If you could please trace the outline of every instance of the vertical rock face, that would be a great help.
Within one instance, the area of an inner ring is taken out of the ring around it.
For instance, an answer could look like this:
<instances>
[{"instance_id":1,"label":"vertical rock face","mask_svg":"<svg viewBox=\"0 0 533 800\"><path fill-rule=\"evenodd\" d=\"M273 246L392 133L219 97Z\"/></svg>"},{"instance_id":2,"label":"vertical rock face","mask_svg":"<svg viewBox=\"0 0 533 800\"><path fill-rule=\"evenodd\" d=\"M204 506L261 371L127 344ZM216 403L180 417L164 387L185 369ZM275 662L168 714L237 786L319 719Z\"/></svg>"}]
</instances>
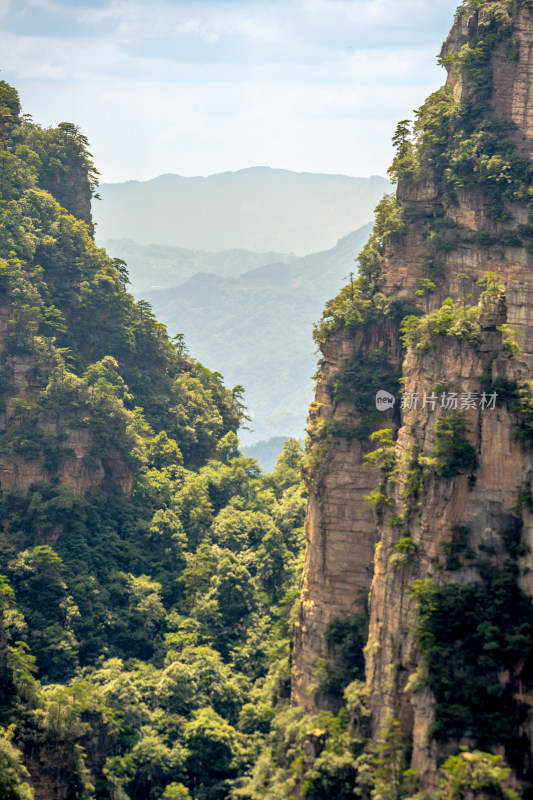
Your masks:
<instances>
[{"instance_id":1,"label":"vertical rock face","mask_svg":"<svg viewBox=\"0 0 533 800\"><path fill-rule=\"evenodd\" d=\"M533 347L533 261L530 175L533 140L533 4L524 2L486 2L473 12L461 8L441 54L448 71L447 85L420 110L413 140L401 135L395 167L398 183L393 224L382 225L379 270L369 270L364 250L357 299L344 292L327 312L334 322L322 338L323 359L310 416L311 458L306 560L293 660L293 701L312 710L336 702L317 682L317 659L323 659L333 674L339 665L323 634L332 618L350 618L369 594L369 633L366 651L366 678L371 700L373 732L376 737L393 717L412 746L411 767L419 772L422 790L432 794L437 786L437 761L465 745L502 753L512 766L516 787L528 794L532 789L533 729L531 671L533 637L521 638L521 653L509 649L500 612L528 626L533 596L531 494L533 459L529 429ZM364 436L349 438L349 427L359 430L358 392L336 403L332 386L354 360L377 352L402 371L404 406L373 420ZM401 344L398 326L384 310L391 300L418 305L418 315ZM382 449L390 462L364 458L377 447L367 434L388 426L394 433L395 442ZM464 641L453 639L455 612L462 617ZM488 608L500 590L505 598L498 613ZM517 332L521 353L509 339L510 328ZM373 506L364 498L379 488L380 495ZM469 601L481 618L469 621ZM467 683L476 700L464 699ZM489 691L499 698L493 710ZM363 318L353 323L356 306ZM442 399L455 394L457 405ZM433 620L441 612L440 628Z\"/></svg>"},{"instance_id":2,"label":"vertical rock face","mask_svg":"<svg viewBox=\"0 0 533 800\"><path fill-rule=\"evenodd\" d=\"M413 588L417 581L434 581L439 588L453 582L464 584L479 580L478 567L474 560L466 560L451 571L449 555L458 530L468 532L469 553L488 553L496 566L503 564L506 556L501 533L519 521L526 539L530 536L530 512L517 510L518 497L532 474L532 454L508 434L517 424L506 406L482 409L478 406L465 412L469 433L468 440L476 453L471 468L449 477L429 476L418 498L419 506L411 519L404 521L401 536L409 537L409 553L398 549L398 528L392 524L391 514L378 526L379 546L376 553L371 595L370 633L367 648L367 678L372 697L374 734L378 733L390 715L397 717L413 744L412 767L419 770L424 789L436 789L436 758L443 753L431 738L430 731L435 721L434 698L425 681L409 686L409 680L420 668L422 661L416 635L418 604ZM464 343L443 341L428 355L417 357L409 353L404 364L405 392L430 396L445 374L448 389L481 394L479 376L489 375L493 382L500 378L512 382L527 372L524 365L517 364L503 348L497 331L484 331L480 352L465 348ZM434 447L436 425L444 413L437 400L434 408L405 409L395 453L400 465L391 495L394 512L404 510L409 502L409 472L414 468L408 452L415 446L421 453L431 452ZM459 742L453 741L452 748L469 741L467 736Z\"/></svg>"},{"instance_id":3,"label":"vertical rock face","mask_svg":"<svg viewBox=\"0 0 533 800\"><path fill-rule=\"evenodd\" d=\"M531 13L529 7L515 3L514 7L508 10L513 14L509 24L511 34L495 47L492 56L492 83L491 110L496 119L512 122L516 127L513 138L520 155L530 158L533 151L533 43L531 39ZM466 41L471 40L478 34L480 26L487 25L482 15L474 14L470 16L463 16L453 27L443 47L441 56L456 53ZM469 94L470 81L465 71L454 72L453 68L449 67L448 84L452 86L456 101Z\"/></svg>"},{"instance_id":4,"label":"vertical rock face","mask_svg":"<svg viewBox=\"0 0 533 800\"><path fill-rule=\"evenodd\" d=\"M328 622L336 618L345 619L365 609L372 578L372 563L377 536L374 516L371 505L364 499L378 483L376 469L362 468L363 458L370 449L368 442L346 436L344 431L353 429L360 420L360 415L348 400L335 401L331 395L330 380L357 356L386 346L399 362L398 330L395 325L387 324L352 335L344 331L333 337L323 348L324 359L317 384L316 397L311 407L308 433L313 440L317 462L311 470L309 485L310 494L306 522L307 544L302 593L294 645L292 693L293 702L314 709L322 705L331 705L330 699L312 691L315 680L316 659L322 658L334 663L331 651L323 635ZM327 435L323 429L335 426L333 434ZM390 421L391 413L385 415Z\"/></svg>"}]
</instances>

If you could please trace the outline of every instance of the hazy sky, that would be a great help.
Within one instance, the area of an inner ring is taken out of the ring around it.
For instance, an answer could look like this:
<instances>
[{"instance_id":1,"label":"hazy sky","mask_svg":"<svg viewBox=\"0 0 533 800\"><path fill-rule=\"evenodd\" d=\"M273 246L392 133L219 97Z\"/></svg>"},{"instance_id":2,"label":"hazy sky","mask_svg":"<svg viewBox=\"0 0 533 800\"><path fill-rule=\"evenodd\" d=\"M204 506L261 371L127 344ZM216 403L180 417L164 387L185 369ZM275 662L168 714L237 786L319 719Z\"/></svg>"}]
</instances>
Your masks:
<instances>
[{"instance_id":1,"label":"hazy sky","mask_svg":"<svg viewBox=\"0 0 533 800\"><path fill-rule=\"evenodd\" d=\"M103 181L142 180L167 172L198 176L260 164L302 171L342 173L359 177L385 173L391 158L390 140L397 121L408 116L444 79L444 70L436 65L436 57L452 23L456 0L239 0L0 0L0 77L17 86L24 110L43 126L69 121L77 123L88 138Z\"/></svg>"}]
</instances>

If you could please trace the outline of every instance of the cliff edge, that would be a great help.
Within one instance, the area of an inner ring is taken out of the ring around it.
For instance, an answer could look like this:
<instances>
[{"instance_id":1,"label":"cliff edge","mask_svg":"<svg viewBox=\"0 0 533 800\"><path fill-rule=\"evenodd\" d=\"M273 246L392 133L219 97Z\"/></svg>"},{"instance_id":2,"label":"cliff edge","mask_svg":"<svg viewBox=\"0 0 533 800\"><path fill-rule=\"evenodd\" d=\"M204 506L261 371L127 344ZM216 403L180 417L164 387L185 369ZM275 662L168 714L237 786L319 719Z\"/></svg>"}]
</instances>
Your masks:
<instances>
[{"instance_id":1,"label":"cliff edge","mask_svg":"<svg viewBox=\"0 0 533 800\"><path fill-rule=\"evenodd\" d=\"M533 227L532 103L533 83L533 3L468 1L461 5L440 57L448 72L447 83L420 107L413 125L402 120L393 139L398 150L391 171L398 191L380 204L373 236L359 257L360 278L329 303L315 333L323 354L309 423L307 553L293 658L292 702L312 710L339 705L339 679L346 671L332 627L354 625L365 642L365 672L376 739L398 724L423 792L436 792L439 760L466 747L479 747L505 756L512 768L515 788L528 798L533 791L533 664L532 501ZM379 411L374 400L379 389L395 396L393 409Z\"/></svg>"}]
</instances>

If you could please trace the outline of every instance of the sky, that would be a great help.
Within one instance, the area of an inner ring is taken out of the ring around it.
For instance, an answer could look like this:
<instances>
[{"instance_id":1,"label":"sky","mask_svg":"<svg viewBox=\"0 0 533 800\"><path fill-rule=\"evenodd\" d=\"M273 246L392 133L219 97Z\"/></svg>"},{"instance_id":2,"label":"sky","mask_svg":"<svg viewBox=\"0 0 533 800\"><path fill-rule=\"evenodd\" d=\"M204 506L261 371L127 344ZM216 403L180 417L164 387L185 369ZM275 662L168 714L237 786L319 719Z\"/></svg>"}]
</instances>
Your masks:
<instances>
[{"instance_id":1,"label":"sky","mask_svg":"<svg viewBox=\"0 0 533 800\"><path fill-rule=\"evenodd\" d=\"M88 138L102 182L149 179L163 173L206 175L256 166L360 176L385 175L392 156L391 139L398 120L410 118L428 94L444 83L445 71L437 65L437 55L450 27L458 0L155 0L0 0L0 78L17 87L24 111L44 127L66 121L77 123Z\"/></svg>"}]
</instances>

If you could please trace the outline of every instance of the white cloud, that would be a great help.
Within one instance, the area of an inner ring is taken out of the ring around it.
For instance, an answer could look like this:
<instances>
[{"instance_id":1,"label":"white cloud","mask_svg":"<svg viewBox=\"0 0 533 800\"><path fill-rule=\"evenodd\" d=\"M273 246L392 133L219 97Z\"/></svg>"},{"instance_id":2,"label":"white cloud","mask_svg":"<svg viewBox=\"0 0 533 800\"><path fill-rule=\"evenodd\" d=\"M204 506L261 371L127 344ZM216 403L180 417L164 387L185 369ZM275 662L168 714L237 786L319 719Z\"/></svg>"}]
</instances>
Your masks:
<instances>
[{"instance_id":1,"label":"white cloud","mask_svg":"<svg viewBox=\"0 0 533 800\"><path fill-rule=\"evenodd\" d=\"M9 65L9 72L15 75L17 80L67 80L73 82L124 63L123 56L118 46L112 41L100 40L96 46L93 39L68 39L57 37L16 36L0 31L0 50L4 56L4 63Z\"/></svg>"},{"instance_id":2,"label":"white cloud","mask_svg":"<svg viewBox=\"0 0 533 800\"><path fill-rule=\"evenodd\" d=\"M286 27L281 20L272 17L273 10L270 6L270 12L263 6L257 14L253 15L248 12L244 15L237 8L223 12L218 11L214 16L214 26L223 34L235 35L252 42L258 42L276 44L288 41Z\"/></svg>"},{"instance_id":3,"label":"white cloud","mask_svg":"<svg viewBox=\"0 0 533 800\"><path fill-rule=\"evenodd\" d=\"M1 75L20 89L25 111L46 126L67 119L79 124L89 138L103 180L145 179L161 173L206 174L258 164L301 170L365 175L385 172L391 157L390 139L398 119L407 118L444 79L444 73L435 66L435 54L447 30L428 36L415 28L407 35L396 32L399 17L429 8L429 0L300 0L286 3L189 2L141 4L135 0L114 0L103 7L69 8L76 20L85 20L76 36L0 34L5 70Z\"/></svg>"},{"instance_id":4,"label":"white cloud","mask_svg":"<svg viewBox=\"0 0 533 800\"><path fill-rule=\"evenodd\" d=\"M214 43L220 39L219 34L209 29L198 19L190 19L185 22L174 26L173 32L180 36L197 36L207 42Z\"/></svg>"},{"instance_id":5,"label":"white cloud","mask_svg":"<svg viewBox=\"0 0 533 800\"><path fill-rule=\"evenodd\" d=\"M94 157L105 180L146 179L167 171L188 175L205 174L260 164L306 171L338 172L356 175L384 174L391 157L390 141L397 118L405 118L440 82L436 71L425 79L420 74L420 60L413 56L411 64L403 51L388 54L373 50L331 65L304 70L299 66L290 73L279 67L255 67L252 80L248 75L226 81L207 73L203 81L171 80L165 82L116 78L111 82L104 76L86 76L75 84L50 85L48 98L37 81L30 83L22 95L25 109L47 125L65 118L79 123L91 142ZM59 116L51 117L51 108L63 108ZM335 67L339 70L340 79L334 80Z\"/></svg>"}]
</instances>

